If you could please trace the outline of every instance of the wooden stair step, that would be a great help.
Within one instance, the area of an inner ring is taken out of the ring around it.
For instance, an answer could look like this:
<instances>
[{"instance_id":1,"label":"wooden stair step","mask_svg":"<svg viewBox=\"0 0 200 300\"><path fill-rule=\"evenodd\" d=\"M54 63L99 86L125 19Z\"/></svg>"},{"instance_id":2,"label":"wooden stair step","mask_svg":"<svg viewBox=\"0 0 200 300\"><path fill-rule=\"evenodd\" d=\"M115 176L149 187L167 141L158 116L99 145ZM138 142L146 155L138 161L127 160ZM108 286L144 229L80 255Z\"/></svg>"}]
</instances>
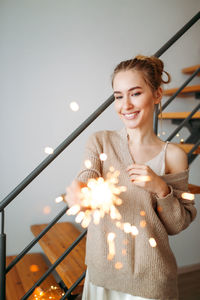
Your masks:
<instances>
[{"instance_id":1,"label":"wooden stair step","mask_svg":"<svg viewBox=\"0 0 200 300\"><path fill-rule=\"evenodd\" d=\"M187 95L193 93L200 92L200 85L193 85L191 86L187 86L178 94L179 98L181 96ZM178 89L179 88L173 88L172 89L164 90L163 93L165 96L170 96L174 94Z\"/></svg>"},{"instance_id":2,"label":"wooden stair step","mask_svg":"<svg viewBox=\"0 0 200 300\"><path fill-rule=\"evenodd\" d=\"M163 112L162 115L162 119L183 119L187 118L190 113L191 112ZM192 119L196 119L200 118L200 112L196 112L192 117ZM159 119L161 119L161 114L159 114Z\"/></svg>"},{"instance_id":3,"label":"wooden stair step","mask_svg":"<svg viewBox=\"0 0 200 300\"><path fill-rule=\"evenodd\" d=\"M183 149L186 153L189 153L190 151L194 146L194 144L179 143L176 144L176 145ZM192 153L195 154L200 154L200 146Z\"/></svg>"},{"instance_id":4,"label":"wooden stair step","mask_svg":"<svg viewBox=\"0 0 200 300\"><path fill-rule=\"evenodd\" d=\"M187 74L191 74L195 72L199 67L200 69L200 64L199 64L197 65L196 65L188 67L182 69L182 73ZM200 72L196 75L199 76L200 76Z\"/></svg>"},{"instance_id":5,"label":"wooden stair step","mask_svg":"<svg viewBox=\"0 0 200 300\"><path fill-rule=\"evenodd\" d=\"M34 253L32 254L27 254L7 273L6 278L6 300L17 300L21 299L24 295L37 281L43 274L47 271L48 267L44 259L44 256L40 253ZM46 291L53 286L59 288L59 286L51 273L40 286L42 290ZM6 264L9 265L16 256L8 256L6 259ZM33 294L27 299L35 299Z\"/></svg>"},{"instance_id":6,"label":"wooden stair step","mask_svg":"<svg viewBox=\"0 0 200 300\"><path fill-rule=\"evenodd\" d=\"M43 238L39 242L44 252L52 264L61 256L64 252L75 240L80 234L79 230L71 223L67 222L61 222L54 225ZM85 262L85 250L86 238L84 237L78 244L57 267L56 270L59 275L67 287L70 288L73 283L77 280L86 269ZM31 230L36 237L48 224L41 224L39 225L32 225ZM84 279L76 288L71 294L78 294L82 292L84 283Z\"/></svg>"},{"instance_id":7,"label":"wooden stair step","mask_svg":"<svg viewBox=\"0 0 200 300\"><path fill-rule=\"evenodd\" d=\"M189 191L193 194L200 194L200 186L194 185L195 184L190 184L188 185Z\"/></svg>"}]
</instances>

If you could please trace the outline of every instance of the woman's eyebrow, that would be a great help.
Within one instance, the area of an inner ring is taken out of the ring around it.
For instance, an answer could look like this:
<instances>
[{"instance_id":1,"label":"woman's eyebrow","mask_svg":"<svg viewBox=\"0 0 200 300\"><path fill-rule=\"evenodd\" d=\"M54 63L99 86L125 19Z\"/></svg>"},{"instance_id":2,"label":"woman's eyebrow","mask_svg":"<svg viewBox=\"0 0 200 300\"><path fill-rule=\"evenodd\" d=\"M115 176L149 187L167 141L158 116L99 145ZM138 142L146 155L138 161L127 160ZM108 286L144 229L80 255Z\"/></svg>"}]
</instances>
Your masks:
<instances>
[{"instance_id":1,"label":"woman's eyebrow","mask_svg":"<svg viewBox=\"0 0 200 300\"><path fill-rule=\"evenodd\" d=\"M128 92L133 91L135 89L142 88L139 86L135 86L137 87L133 87L128 90ZM123 92L118 91L114 91L114 94L121 93Z\"/></svg>"}]
</instances>

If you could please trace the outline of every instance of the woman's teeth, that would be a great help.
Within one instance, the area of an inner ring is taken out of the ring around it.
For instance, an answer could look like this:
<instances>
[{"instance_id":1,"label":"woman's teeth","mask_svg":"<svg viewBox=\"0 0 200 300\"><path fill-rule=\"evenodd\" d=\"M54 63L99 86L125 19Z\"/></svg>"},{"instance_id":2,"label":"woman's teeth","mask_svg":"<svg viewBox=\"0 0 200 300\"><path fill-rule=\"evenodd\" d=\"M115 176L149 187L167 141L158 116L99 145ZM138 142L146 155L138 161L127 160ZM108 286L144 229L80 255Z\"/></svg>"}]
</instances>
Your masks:
<instances>
[{"instance_id":1,"label":"woman's teeth","mask_svg":"<svg viewBox=\"0 0 200 300\"><path fill-rule=\"evenodd\" d=\"M136 113L124 114L124 115L126 119L133 119L137 116L139 112L134 112Z\"/></svg>"}]
</instances>

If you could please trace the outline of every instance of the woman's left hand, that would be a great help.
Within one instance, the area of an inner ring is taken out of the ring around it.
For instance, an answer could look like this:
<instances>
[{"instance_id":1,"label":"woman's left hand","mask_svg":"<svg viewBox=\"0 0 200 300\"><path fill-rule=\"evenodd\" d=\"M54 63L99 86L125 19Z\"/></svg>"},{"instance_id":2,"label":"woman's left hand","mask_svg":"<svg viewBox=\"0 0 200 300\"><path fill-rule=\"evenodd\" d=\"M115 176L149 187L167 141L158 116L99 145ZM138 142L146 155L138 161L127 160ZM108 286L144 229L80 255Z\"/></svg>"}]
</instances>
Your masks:
<instances>
[{"instance_id":1,"label":"woman's left hand","mask_svg":"<svg viewBox=\"0 0 200 300\"><path fill-rule=\"evenodd\" d=\"M159 197L165 197L168 193L169 195L169 188L165 182L165 181L160 178L149 166L141 164L131 164L127 169L130 179L134 184L141 187L150 192L154 193Z\"/></svg>"}]
</instances>

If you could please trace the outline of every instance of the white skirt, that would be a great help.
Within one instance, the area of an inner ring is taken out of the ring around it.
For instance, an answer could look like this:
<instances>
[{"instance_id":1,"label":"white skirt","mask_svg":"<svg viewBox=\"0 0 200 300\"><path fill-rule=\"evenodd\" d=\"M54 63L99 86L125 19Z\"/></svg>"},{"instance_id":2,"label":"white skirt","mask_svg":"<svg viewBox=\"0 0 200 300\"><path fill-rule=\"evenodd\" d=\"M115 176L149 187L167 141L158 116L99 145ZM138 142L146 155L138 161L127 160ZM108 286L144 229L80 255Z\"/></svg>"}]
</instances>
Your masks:
<instances>
[{"instance_id":1,"label":"white skirt","mask_svg":"<svg viewBox=\"0 0 200 300\"><path fill-rule=\"evenodd\" d=\"M88 271L87 269L86 274L84 286L82 298L82 300L155 300L157 299L140 298L142 297L135 296L128 294L123 293L118 291L106 289L107 288L97 286L92 284L89 280L89 276Z\"/></svg>"}]
</instances>

